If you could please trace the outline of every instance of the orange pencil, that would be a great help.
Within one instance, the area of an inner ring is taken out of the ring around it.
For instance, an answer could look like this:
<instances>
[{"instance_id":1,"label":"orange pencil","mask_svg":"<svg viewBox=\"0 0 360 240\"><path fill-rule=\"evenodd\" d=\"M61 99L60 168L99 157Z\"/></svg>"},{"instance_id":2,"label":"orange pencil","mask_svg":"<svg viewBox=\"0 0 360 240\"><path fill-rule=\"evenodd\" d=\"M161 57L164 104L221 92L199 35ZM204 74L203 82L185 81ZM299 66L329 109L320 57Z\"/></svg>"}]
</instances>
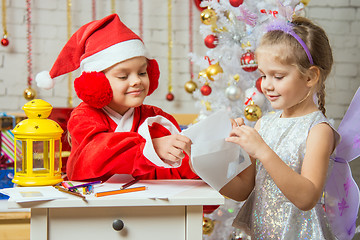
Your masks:
<instances>
[{"instance_id":1,"label":"orange pencil","mask_svg":"<svg viewBox=\"0 0 360 240\"><path fill-rule=\"evenodd\" d=\"M140 187L129 188L118 190L108 191L95 193L95 197L99 197L112 195L126 193L140 191L146 190L148 188L144 186L142 186Z\"/></svg>"}]
</instances>

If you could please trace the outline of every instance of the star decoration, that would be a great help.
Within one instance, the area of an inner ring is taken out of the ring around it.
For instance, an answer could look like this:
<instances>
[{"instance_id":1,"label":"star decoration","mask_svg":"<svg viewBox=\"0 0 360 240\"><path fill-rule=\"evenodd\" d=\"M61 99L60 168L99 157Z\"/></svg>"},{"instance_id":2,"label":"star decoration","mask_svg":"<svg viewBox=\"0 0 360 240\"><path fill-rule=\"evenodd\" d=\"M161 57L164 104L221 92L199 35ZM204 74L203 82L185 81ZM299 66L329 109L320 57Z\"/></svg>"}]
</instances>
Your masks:
<instances>
[{"instance_id":1,"label":"star decoration","mask_svg":"<svg viewBox=\"0 0 360 240\"><path fill-rule=\"evenodd\" d=\"M340 216L342 216L343 212L346 208L350 208L349 207L347 204L347 203L344 198L343 198L341 202L338 203L338 208L340 212Z\"/></svg>"},{"instance_id":2,"label":"star decoration","mask_svg":"<svg viewBox=\"0 0 360 240\"><path fill-rule=\"evenodd\" d=\"M40 127L37 125L33 128L38 129Z\"/></svg>"}]
</instances>

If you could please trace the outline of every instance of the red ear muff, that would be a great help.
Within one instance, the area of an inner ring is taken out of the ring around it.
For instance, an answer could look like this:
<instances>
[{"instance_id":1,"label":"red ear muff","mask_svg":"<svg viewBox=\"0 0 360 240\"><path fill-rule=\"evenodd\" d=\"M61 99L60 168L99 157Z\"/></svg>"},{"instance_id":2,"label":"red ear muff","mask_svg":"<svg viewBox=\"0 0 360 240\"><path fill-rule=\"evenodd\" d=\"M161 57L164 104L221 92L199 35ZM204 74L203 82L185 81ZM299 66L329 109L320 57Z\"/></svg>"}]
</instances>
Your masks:
<instances>
[{"instance_id":1,"label":"red ear muff","mask_svg":"<svg viewBox=\"0 0 360 240\"><path fill-rule=\"evenodd\" d=\"M159 66L156 60L154 59L148 59L147 71L149 78L149 80L150 82L148 95L152 94L157 88L159 83L159 79L160 73Z\"/></svg>"},{"instance_id":2,"label":"red ear muff","mask_svg":"<svg viewBox=\"0 0 360 240\"><path fill-rule=\"evenodd\" d=\"M97 108L101 108L109 104L113 97L113 93L112 89L108 80L103 72L83 72L80 77L76 78L74 83L74 87L78 97L86 103L93 107Z\"/></svg>"}]
</instances>

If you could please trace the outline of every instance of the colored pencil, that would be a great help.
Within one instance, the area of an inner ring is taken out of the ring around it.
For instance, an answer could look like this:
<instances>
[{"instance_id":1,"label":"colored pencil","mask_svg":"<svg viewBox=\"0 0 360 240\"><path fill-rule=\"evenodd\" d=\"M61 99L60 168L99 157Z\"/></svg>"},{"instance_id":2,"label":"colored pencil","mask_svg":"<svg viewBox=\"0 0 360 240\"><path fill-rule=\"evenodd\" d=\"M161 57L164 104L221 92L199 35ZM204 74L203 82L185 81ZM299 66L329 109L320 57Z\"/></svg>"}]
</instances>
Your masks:
<instances>
[{"instance_id":1,"label":"colored pencil","mask_svg":"<svg viewBox=\"0 0 360 240\"><path fill-rule=\"evenodd\" d=\"M86 198L86 197L79 193L75 192L73 192L65 188L58 186L54 186L56 189L62 192L70 194L74 196L76 196L82 198L84 201Z\"/></svg>"},{"instance_id":2,"label":"colored pencil","mask_svg":"<svg viewBox=\"0 0 360 240\"><path fill-rule=\"evenodd\" d=\"M101 184L103 182L99 181L93 181L95 182L90 182L82 184L76 185L75 185L68 187L69 190L81 187L84 187L97 184Z\"/></svg>"},{"instance_id":3,"label":"colored pencil","mask_svg":"<svg viewBox=\"0 0 360 240\"><path fill-rule=\"evenodd\" d=\"M140 180L135 179L125 184L120 187L120 190L127 188L132 185L139 181Z\"/></svg>"},{"instance_id":4,"label":"colored pencil","mask_svg":"<svg viewBox=\"0 0 360 240\"><path fill-rule=\"evenodd\" d=\"M142 186L140 187L128 188L119 190L115 190L102 192L95 193L95 197L99 197L112 195L126 193L141 191L145 190L148 188L144 186Z\"/></svg>"}]
</instances>

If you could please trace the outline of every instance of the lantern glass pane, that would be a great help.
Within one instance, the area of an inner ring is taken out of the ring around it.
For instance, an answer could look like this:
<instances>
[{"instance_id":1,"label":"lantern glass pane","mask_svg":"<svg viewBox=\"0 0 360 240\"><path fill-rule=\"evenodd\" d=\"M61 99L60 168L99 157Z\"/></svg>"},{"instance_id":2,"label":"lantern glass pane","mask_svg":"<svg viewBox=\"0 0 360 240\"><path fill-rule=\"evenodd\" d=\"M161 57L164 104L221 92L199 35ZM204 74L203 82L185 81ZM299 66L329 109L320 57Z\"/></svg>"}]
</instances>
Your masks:
<instances>
[{"instance_id":1,"label":"lantern glass pane","mask_svg":"<svg viewBox=\"0 0 360 240\"><path fill-rule=\"evenodd\" d=\"M61 168L60 163L60 154L61 156L60 148L60 144L61 144L60 140L55 140L54 147L55 147L54 152L55 150L54 168L54 170L60 172Z\"/></svg>"},{"instance_id":2,"label":"lantern glass pane","mask_svg":"<svg viewBox=\"0 0 360 240\"><path fill-rule=\"evenodd\" d=\"M34 141L33 144L33 172L36 173L42 173L46 174L49 173L49 157L50 145L50 141Z\"/></svg>"},{"instance_id":3,"label":"lantern glass pane","mask_svg":"<svg viewBox=\"0 0 360 240\"><path fill-rule=\"evenodd\" d=\"M16 140L16 172L21 173L26 173L26 141Z\"/></svg>"}]
</instances>

